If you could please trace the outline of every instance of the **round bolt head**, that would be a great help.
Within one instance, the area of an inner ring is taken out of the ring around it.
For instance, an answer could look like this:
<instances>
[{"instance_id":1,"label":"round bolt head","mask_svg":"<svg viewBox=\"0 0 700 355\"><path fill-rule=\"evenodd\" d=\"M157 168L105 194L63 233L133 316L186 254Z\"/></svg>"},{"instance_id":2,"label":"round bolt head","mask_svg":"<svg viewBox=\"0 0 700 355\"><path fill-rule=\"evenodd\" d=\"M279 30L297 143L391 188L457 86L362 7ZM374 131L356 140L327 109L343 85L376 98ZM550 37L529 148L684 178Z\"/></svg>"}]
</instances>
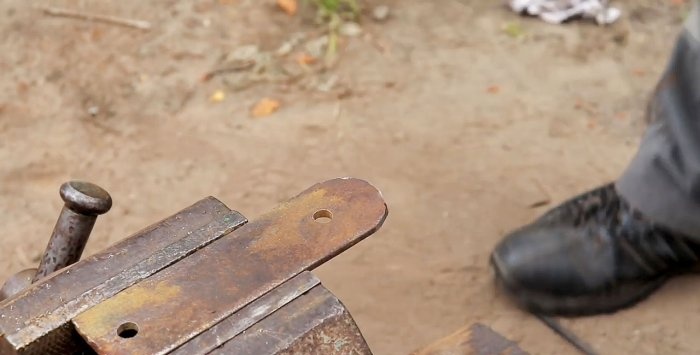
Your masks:
<instances>
[{"instance_id":1,"label":"round bolt head","mask_svg":"<svg viewBox=\"0 0 700 355\"><path fill-rule=\"evenodd\" d=\"M71 181L63 184L60 189L60 195L68 208L78 213L89 215L98 215L108 212L112 205L112 199L108 192L96 185L88 182L78 181Z\"/></svg>"}]
</instances>

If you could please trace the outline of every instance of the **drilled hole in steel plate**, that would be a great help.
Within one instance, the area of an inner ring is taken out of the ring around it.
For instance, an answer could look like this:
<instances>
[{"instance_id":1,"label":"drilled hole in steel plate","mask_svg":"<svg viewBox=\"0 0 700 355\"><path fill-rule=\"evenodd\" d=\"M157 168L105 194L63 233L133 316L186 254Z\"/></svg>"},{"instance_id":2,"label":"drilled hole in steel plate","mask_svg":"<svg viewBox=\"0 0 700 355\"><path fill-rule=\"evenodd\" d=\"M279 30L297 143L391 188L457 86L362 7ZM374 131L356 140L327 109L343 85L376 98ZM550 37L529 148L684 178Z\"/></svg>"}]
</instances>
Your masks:
<instances>
[{"instance_id":1,"label":"drilled hole in steel plate","mask_svg":"<svg viewBox=\"0 0 700 355\"><path fill-rule=\"evenodd\" d=\"M138 333L139 329L138 330L138 325L132 322L127 322L122 324L118 327L117 332L118 336L122 338L131 338L135 337Z\"/></svg>"},{"instance_id":2,"label":"drilled hole in steel plate","mask_svg":"<svg viewBox=\"0 0 700 355\"><path fill-rule=\"evenodd\" d=\"M316 211L313 215L313 219L318 223L323 223L321 224L329 223L332 219L332 215L331 211L323 209Z\"/></svg>"}]
</instances>

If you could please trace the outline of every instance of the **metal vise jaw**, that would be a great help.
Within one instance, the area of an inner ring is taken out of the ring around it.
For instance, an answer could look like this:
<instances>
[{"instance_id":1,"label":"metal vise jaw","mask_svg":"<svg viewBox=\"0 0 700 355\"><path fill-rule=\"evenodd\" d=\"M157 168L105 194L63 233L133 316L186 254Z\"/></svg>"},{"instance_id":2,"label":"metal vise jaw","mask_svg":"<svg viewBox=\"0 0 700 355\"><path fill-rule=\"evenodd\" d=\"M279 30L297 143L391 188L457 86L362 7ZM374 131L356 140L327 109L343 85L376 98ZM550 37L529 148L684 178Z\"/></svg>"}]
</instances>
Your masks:
<instances>
[{"instance_id":1,"label":"metal vise jaw","mask_svg":"<svg viewBox=\"0 0 700 355\"><path fill-rule=\"evenodd\" d=\"M357 326L343 305L309 271L377 231L387 216L387 208L378 190L362 180L346 178L331 180L314 186L251 223L242 216L211 196L97 254L39 279L23 290L16 290L11 297L0 302L0 355L19 354L319 354L371 354Z\"/></svg>"}]
</instances>

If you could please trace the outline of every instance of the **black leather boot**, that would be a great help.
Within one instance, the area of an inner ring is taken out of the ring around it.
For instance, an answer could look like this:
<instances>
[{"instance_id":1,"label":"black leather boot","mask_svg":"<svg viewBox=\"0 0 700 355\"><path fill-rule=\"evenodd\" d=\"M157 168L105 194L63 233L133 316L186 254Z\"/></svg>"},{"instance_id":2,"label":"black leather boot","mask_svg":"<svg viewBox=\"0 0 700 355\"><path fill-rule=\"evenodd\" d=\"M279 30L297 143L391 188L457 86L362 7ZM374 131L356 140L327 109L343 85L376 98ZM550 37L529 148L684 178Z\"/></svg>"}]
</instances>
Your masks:
<instances>
[{"instance_id":1,"label":"black leather boot","mask_svg":"<svg viewBox=\"0 0 700 355\"><path fill-rule=\"evenodd\" d=\"M697 265L700 252L700 247L687 237L655 224L630 207L617 193L613 184L609 184L574 198L553 209L533 223L511 233L497 246L491 257L497 280L520 305L535 313L554 315L587 315L612 312L634 304L650 294L663 284L669 277L689 271Z\"/></svg>"}]
</instances>

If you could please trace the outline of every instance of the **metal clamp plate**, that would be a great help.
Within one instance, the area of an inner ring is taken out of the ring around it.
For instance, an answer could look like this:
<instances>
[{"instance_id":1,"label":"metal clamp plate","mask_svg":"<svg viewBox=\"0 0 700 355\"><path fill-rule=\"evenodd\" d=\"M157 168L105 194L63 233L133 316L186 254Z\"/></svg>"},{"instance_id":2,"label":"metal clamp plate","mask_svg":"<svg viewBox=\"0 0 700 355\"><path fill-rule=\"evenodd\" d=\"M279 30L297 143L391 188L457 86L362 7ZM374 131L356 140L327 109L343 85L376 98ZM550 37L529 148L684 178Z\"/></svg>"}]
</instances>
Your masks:
<instances>
[{"instance_id":1,"label":"metal clamp plate","mask_svg":"<svg viewBox=\"0 0 700 355\"><path fill-rule=\"evenodd\" d=\"M380 227L387 215L387 209L379 191L365 181L354 179L335 179L314 186L260 218L243 226L226 236L213 242L195 253L84 312L73 319L74 326L92 348L101 354L166 354L208 329L284 282L304 271L312 269L370 235ZM119 330L126 325L132 328L133 337L121 337Z\"/></svg>"}]
</instances>

